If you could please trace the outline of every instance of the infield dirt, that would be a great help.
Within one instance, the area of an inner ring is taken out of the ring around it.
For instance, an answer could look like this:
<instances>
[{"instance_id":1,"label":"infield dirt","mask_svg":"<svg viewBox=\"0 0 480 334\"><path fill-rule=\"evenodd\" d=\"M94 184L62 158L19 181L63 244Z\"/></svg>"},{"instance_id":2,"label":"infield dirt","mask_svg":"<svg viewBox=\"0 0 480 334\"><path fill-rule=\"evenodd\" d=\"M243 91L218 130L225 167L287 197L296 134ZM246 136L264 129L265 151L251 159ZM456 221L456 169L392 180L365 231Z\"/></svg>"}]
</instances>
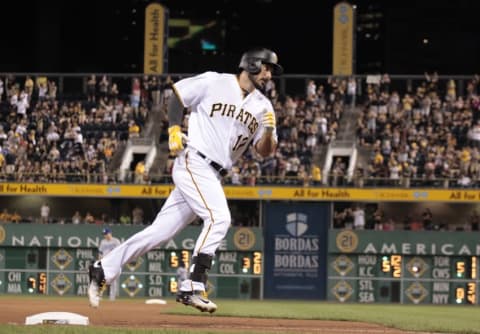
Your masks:
<instances>
[{"instance_id":1,"label":"infield dirt","mask_svg":"<svg viewBox=\"0 0 480 334\"><path fill-rule=\"evenodd\" d=\"M90 307L86 299L71 300L51 299L36 299L10 298L6 297L0 299L0 324L7 324L24 325L26 317L37 313L48 312L71 312L80 314L89 318L90 326L107 327L119 327L136 329L140 328L177 329L194 330L202 329L221 333L250 332L258 331L276 333L288 332L293 333L331 333L354 334L362 333L375 334L379 333L392 334L418 333L389 328L374 324L357 322L285 319L246 318L236 317L227 317L200 313L196 315L178 315L164 314L167 309L184 306L173 304L160 305L156 304L151 305L145 304L143 300L129 300L103 301L100 308L96 309Z\"/></svg>"}]
</instances>

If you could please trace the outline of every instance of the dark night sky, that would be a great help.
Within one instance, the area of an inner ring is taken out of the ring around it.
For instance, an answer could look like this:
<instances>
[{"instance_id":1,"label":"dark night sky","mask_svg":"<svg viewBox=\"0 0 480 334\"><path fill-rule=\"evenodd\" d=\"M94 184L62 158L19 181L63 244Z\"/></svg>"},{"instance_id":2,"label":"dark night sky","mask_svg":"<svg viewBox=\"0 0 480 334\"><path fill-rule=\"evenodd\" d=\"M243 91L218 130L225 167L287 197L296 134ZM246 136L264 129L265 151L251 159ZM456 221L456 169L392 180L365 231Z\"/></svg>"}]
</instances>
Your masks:
<instances>
[{"instance_id":1,"label":"dark night sky","mask_svg":"<svg viewBox=\"0 0 480 334\"><path fill-rule=\"evenodd\" d=\"M126 0L118 1L102 0L66 1L44 0L31 2L28 6L19 1L10 2L7 10L0 10L0 28L2 32L2 47L0 51L0 72L12 71L27 72L141 72L143 56L143 13L147 0ZM246 0L242 1L226 0L194 1L165 0L160 2L169 8L171 17L186 17L210 19L221 19L225 24L225 43L218 54L204 53L198 48L183 50L171 50L169 54L169 72L197 72L205 70L231 71L235 69L242 51L254 46L266 46L276 51L287 73L308 73L327 74L331 72L332 12L335 1L312 1ZM382 71L398 74L416 74L434 70L446 73L468 74L477 72L480 65L480 21L477 17L480 9L479 1L458 0L454 2L442 0L405 1L389 0L356 0L358 16L379 11L384 14L380 21L379 39L366 39L364 32L357 32L357 69L359 73ZM363 19L357 16L359 23Z\"/></svg>"}]
</instances>

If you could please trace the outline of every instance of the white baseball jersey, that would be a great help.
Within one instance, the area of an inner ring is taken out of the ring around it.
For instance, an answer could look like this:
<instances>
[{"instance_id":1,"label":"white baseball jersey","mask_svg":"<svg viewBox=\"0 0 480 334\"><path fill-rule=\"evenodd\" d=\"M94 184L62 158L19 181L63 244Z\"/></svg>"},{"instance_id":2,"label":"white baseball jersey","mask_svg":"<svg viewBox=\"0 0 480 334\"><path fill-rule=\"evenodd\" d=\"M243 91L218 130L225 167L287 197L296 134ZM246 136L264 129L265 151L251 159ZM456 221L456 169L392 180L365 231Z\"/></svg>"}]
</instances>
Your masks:
<instances>
[{"instance_id":1,"label":"white baseball jersey","mask_svg":"<svg viewBox=\"0 0 480 334\"><path fill-rule=\"evenodd\" d=\"M256 90L244 97L236 76L232 74L222 74L214 72L206 72L206 73L178 81L174 86L184 106L192 108L189 120L188 137L188 146L192 147L201 152L210 159L220 164L226 169L230 169L232 165L244 152L250 143L256 144L263 134L262 118L264 113L268 111L274 111L271 103L260 91ZM277 141L277 136L275 130L272 137Z\"/></svg>"},{"instance_id":2,"label":"white baseball jersey","mask_svg":"<svg viewBox=\"0 0 480 334\"><path fill-rule=\"evenodd\" d=\"M204 221L202 230L196 241L193 256L201 253L213 256L221 242L225 237L231 222L231 216L218 171L211 166L210 159L228 170L250 144L256 144L265 131L262 122L264 113L274 110L272 104L260 91L256 90L244 96L236 75L208 72L196 76L183 79L173 85L184 106L192 108L189 123L187 148L179 153L172 170L172 176L175 186L152 225L137 233L107 254L101 261L107 284L120 275L122 265L169 240L198 216ZM205 289L204 283L188 280L182 282L179 290L186 291L190 289L201 291ZM277 140L276 131L272 137ZM202 152L206 159L197 153Z\"/></svg>"}]
</instances>

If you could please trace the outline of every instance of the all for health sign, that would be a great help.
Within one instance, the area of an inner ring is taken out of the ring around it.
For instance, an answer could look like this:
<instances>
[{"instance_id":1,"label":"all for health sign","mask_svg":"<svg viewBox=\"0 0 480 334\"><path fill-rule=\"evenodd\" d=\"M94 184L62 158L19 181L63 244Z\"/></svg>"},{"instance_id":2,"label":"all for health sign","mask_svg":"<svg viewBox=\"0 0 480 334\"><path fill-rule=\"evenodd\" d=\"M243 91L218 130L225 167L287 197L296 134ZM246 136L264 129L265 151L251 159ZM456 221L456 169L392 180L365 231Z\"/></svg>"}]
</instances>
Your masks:
<instances>
[{"instance_id":1,"label":"all for health sign","mask_svg":"<svg viewBox=\"0 0 480 334\"><path fill-rule=\"evenodd\" d=\"M320 203L299 203L271 202L266 204L265 217L265 253L264 298L300 299L325 299L326 279L326 270L327 238L329 220L329 205Z\"/></svg>"}]
</instances>

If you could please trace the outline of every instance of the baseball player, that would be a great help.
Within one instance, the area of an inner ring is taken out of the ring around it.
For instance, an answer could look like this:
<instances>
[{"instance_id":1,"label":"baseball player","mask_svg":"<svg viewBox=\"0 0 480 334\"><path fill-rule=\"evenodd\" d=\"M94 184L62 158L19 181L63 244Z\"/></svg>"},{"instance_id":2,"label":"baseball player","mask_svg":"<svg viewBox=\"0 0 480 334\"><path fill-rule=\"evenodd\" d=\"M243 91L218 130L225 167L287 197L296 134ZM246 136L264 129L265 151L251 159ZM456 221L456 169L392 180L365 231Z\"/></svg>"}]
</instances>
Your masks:
<instances>
[{"instance_id":1,"label":"baseball player","mask_svg":"<svg viewBox=\"0 0 480 334\"><path fill-rule=\"evenodd\" d=\"M107 227L102 230L102 233L104 237L101 241L98 248L99 252L99 258L100 260L111 251L120 244L120 240L112 235L111 229ZM119 284L118 278L110 282L109 298L111 301L115 300L119 290Z\"/></svg>"},{"instance_id":2,"label":"baseball player","mask_svg":"<svg viewBox=\"0 0 480 334\"><path fill-rule=\"evenodd\" d=\"M231 220L230 212L220 179L226 175L234 163L251 144L260 155L266 157L273 153L277 145L276 121L272 103L261 93L267 82L275 75L280 75L283 71L274 52L263 48L257 48L244 53L239 64L239 74L208 72L180 80L173 85L175 94L170 98L168 106L169 128L169 149L176 157L172 172L172 177L176 187L171 193L152 224L131 237L99 261L95 262L89 269L90 282L88 293L90 304L94 307L98 307L101 294L105 286L119 275L124 264L169 240L198 216L203 220L203 227L194 247L192 262L189 272L189 279L183 281L177 295L177 301L196 308L203 312L215 312L218 306L209 299L205 292L208 271L211 267L214 254L228 230ZM185 107L191 109L188 126L188 138L180 129Z\"/></svg>"}]
</instances>

